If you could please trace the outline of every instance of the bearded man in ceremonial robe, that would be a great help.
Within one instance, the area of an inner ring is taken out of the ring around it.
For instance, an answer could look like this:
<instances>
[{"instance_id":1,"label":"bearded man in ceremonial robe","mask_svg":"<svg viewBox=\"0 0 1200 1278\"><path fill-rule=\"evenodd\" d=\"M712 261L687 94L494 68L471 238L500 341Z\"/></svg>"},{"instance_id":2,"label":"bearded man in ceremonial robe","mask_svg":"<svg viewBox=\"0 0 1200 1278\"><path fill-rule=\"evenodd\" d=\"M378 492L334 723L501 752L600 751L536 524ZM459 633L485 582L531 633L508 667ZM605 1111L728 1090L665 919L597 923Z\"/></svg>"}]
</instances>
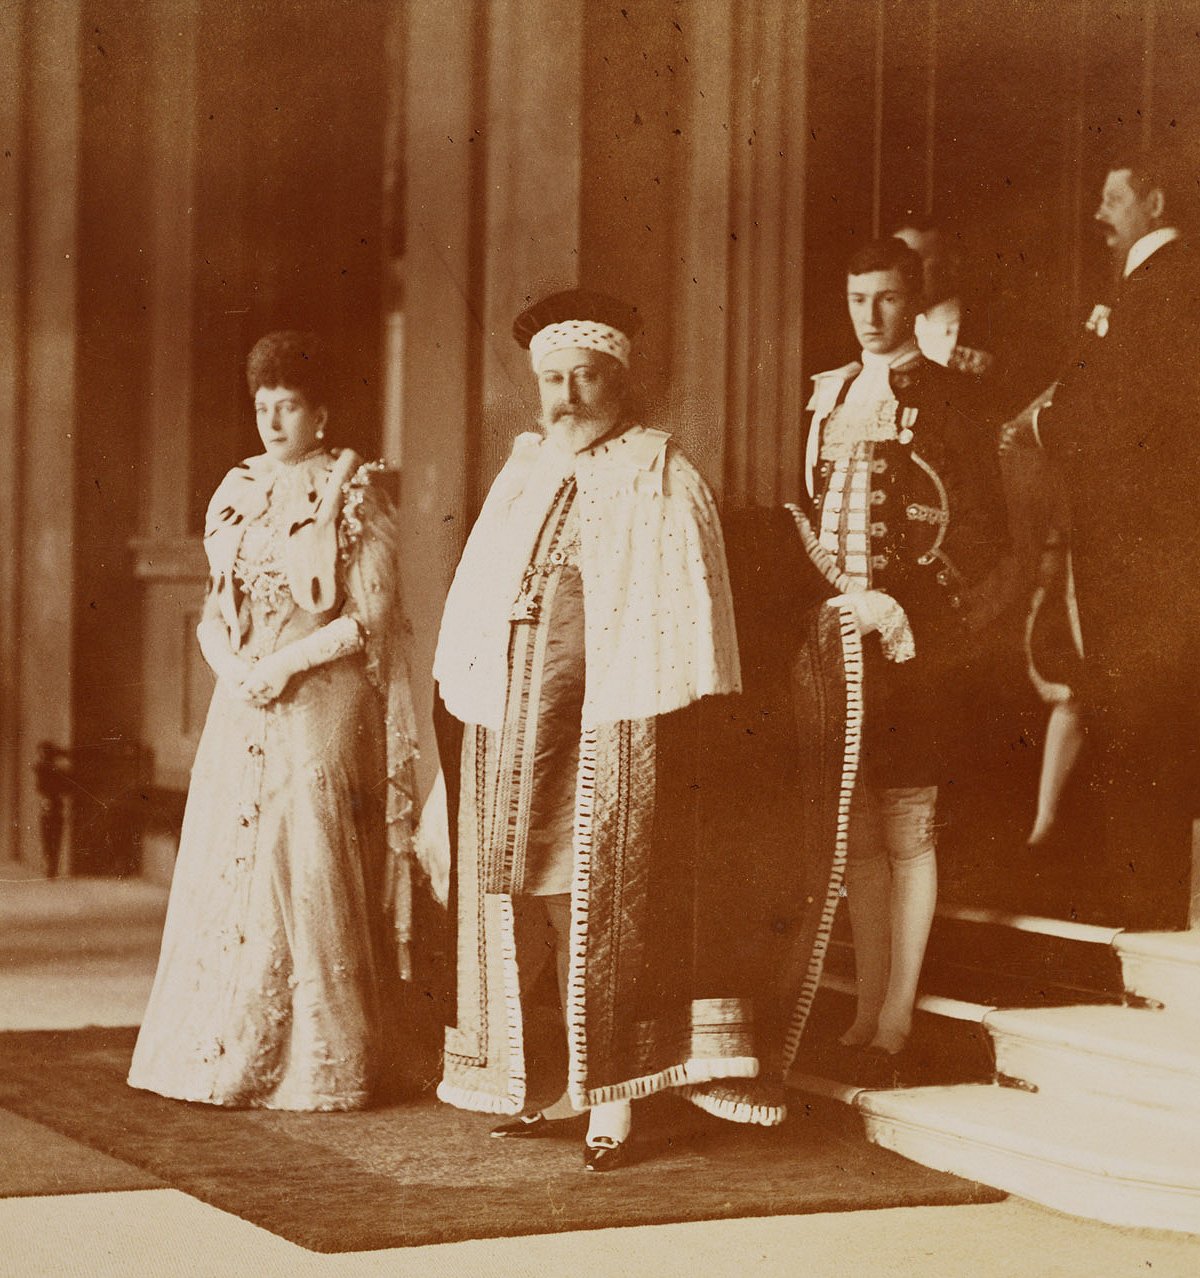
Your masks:
<instances>
[{"instance_id":1,"label":"bearded man in ceremonial robe","mask_svg":"<svg viewBox=\"0 0 1200 1278\"><path fill-rule=\"evenodd\" d=\"M668 434L641 424L629 409L630 344L640 326L635 310L607 296L575 290L546 297L515 320L514 337L530 354L540 400L540 432L519 435L468 539L447 599L433 670L445 710L439 742L457 823L454 874L457 956L456 1023L447 1029L441 1099L464 1108L510 1117L491 1134L510 1141L562 1132L562 1121L588 1111L584 1168L609 1171L627 1160L632 1100L674 1088L708 1111L739 1121L778 1122L783 1108L756 1105L720 1082L752 1079L758 1072L749 1004L725 987L717 935L705 933L713 891L699 843L700 703L738 692L739 662L721 528L708 486ZM531 1008L540 970L553 963L563 1015L553 1020L559 1052L539 1050Z\"/></svg>"}]
</instances>

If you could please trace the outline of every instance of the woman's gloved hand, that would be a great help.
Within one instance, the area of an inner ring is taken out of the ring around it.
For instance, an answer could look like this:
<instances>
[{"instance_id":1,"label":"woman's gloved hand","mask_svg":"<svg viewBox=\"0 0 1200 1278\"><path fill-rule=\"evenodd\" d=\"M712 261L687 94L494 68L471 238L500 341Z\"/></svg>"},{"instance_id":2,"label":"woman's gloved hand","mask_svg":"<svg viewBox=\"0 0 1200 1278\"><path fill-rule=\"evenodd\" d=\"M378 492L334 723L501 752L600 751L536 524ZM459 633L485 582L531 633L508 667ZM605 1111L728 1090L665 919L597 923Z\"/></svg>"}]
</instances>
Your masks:
<instances>
[{"instance_id":1,"label":"woman's gloved hand","mask_svg":"<svg viewBox=\"0 0 1200 1278\"><path fill-rule=\"evenodd\" d=\"M363 633L354 617L344 616L335 619L308 636L290 643L256 661L242 681L241 687L248 700L261 707L269 705L282 695L291 679L298 674L361 650L363 646Z\"/></svg>"}]
</instances>

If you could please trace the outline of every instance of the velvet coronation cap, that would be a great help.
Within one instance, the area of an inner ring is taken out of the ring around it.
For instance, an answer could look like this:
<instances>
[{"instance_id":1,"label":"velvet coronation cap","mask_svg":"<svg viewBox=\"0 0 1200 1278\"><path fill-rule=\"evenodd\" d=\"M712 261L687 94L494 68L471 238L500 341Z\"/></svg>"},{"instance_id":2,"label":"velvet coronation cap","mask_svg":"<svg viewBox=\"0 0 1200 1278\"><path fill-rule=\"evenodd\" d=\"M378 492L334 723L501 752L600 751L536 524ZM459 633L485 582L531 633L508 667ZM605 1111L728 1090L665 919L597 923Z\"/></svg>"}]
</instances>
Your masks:
<instances>
[{"instance_id":1,"label":"velvet coronation cap","mask_svg":"<svg viewBox=\"0 0 1200 1278\"><path fill-rule=\"evenodd\" d=\"M529 349L535 371L545 356L555 350L571 347L595 350L613 357L628 369L632 340L642 328L636 309L613 297L589 290L575 289L552 294L522 312L513 323L513 335L520 347Z\"/></svg>"}]
</instances>

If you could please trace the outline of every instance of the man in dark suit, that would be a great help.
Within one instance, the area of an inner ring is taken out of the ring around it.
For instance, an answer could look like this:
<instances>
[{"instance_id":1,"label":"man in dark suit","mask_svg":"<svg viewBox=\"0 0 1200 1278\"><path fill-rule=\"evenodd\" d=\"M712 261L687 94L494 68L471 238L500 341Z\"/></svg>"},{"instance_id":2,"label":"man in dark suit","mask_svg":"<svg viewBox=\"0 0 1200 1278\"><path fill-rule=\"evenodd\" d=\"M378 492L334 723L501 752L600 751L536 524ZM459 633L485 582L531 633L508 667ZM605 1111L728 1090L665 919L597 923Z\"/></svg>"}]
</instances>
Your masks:
<instances>
[{"instance_id":1,"label":"man in dark suit","mask_svg":"<svg viewBox=\"0 0 1200 1278\"><path fill-rule=\"evenodd\" d=\"M1112 860L1124 880L1125 909L1115 921L1134 926L1179 926L1187 923L1191 836L1200 759L1196 665L1200 623L1200 524L1196 517L1200 450L1200 254L1179 235L1171 174L1161 158L1145 155L1112 164L1094 219L1103 227L1119 279L1112 306L1095 307L1079 350L1052 388L1006 428L1006 448L1039 445L1059 474L1068 507L1074 595L1085 660L1078 690L1087 718Z\"/></svg>"}]
</instances>

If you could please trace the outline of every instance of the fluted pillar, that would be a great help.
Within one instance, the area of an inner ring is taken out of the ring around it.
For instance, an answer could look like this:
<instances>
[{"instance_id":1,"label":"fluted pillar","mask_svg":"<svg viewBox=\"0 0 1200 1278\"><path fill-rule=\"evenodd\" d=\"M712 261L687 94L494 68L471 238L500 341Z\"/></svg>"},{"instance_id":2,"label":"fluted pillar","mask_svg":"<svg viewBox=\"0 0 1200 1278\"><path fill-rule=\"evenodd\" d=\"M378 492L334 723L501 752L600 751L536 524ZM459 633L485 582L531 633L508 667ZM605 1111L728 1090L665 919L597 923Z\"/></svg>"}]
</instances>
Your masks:
<instances>
[{"instance_id":1,"label":"fluted pillar","mask_svg":"<svg viewBox=\"0 0 1200 1278\"><path fill-rule=\"evenodd\" d=\"M16 849L19 858L38 863L38 807L31 769L40 739L66 743L72 739L75 660L72 638L75 581L74 522L77 327L76 320L79 244L81 17L81 0L40 0L28 7L22 57L25 75L22 215L20 223L24 341L18 343L20 416L17 426L15 528L9 547L14 559L17 662L8 671L16 697L6 729L10 775L15 772Z\"/></svg>"}]
</instances>

